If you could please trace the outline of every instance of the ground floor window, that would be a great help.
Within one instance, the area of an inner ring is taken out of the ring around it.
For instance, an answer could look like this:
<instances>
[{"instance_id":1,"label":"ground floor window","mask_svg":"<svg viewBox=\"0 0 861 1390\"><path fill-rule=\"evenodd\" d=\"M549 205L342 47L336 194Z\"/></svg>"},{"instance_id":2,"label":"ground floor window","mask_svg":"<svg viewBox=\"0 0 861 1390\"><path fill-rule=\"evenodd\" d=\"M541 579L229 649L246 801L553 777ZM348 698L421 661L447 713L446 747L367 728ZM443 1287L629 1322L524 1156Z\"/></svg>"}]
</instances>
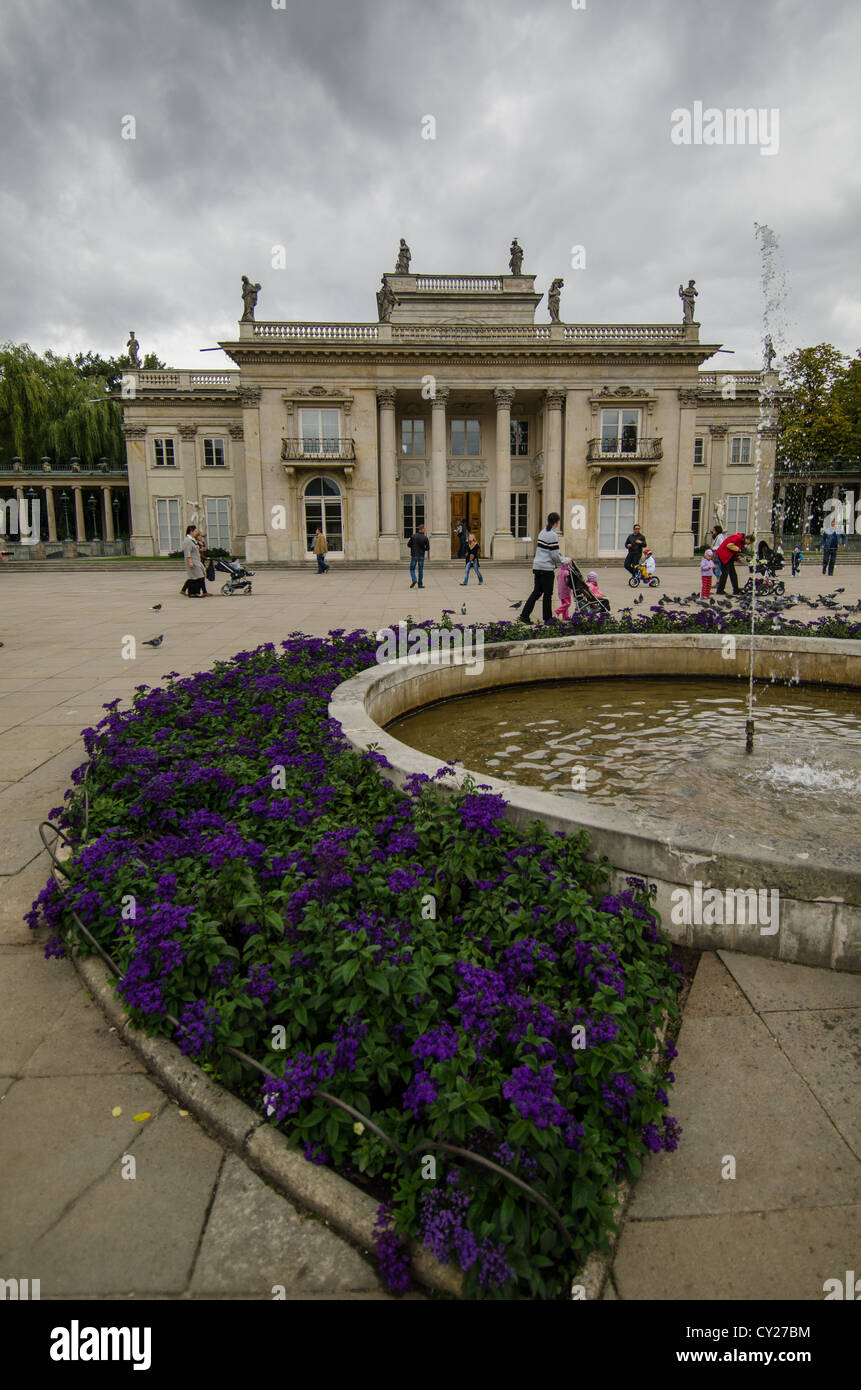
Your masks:
<instances>
[{"instance_id":1,"label":"ground floor window","mask_svg":"<svg viewBox=\"0 0 861 1390\"><path fill-rule=\"evenodd\" d=\"M304 507L306 548L309 552L313 550L316 529L320 528L326 537L329 550L341 552L343 548L342 500L339 488L331 479L318 477L311 480L306 487L304 497Z\"/></svg>"},{"instance_id":2,"label":"ground floor window","mask_svg":"<svg viewBox=\"0 0 861 1390\"><path fill-rule=\"evenodd\" d=\"M181 550L181 530L180 503L179 499L155 499L157 546L159 554L169 554Z\"/></svg>"},{"instance_id":3,"label":"ground floor window","mask_svg":"<svg viewBox=\"0 0 861 1390\"><path fill-rule=\"evenodd\" d=\"M516 538L524 538L528 535L527 518L528 492L512 492L510 496L510 527L512 535Z\"/></svg>"},{"instance_id":4,"label":"ground floor window","mask_svg":"<svg viewBox=\"0 0 861 1390\"><path fill-rule=\"evenodd\" d=\"M208 549L217 548L230 551L229 505L228 498L224 497L205 499L206 538Z\"/></svg>"},{"instance_id":5,"label":"ground floor window","mask_svg":"<svg viewBox=\"0 0 861 1390\"><path fill-rule=\"evenodd\" d=\"M626 539L637 517L637 499L635 487L628 479L617 475L606 480L601 489L599 503L599 533L598 546L599 554L607 555L624 552Z\"/></svg>"},{"instance_id":6,"label":"ground floor window","mask_svg":"<svg viewBox=\"0 0 861 1390\"><path fill-rule=\"evenodd\" d=\"M748 527L749 495L731 495L727 497L726 528L728 534L739 533L746 533Z\"/></svg>"},{"instance_id":7,"label":"ground floor window","mask_svg":"<svg viewBox=\"0 0 861 1390\"><path fill-rule=\"evenodd\" d=\"M691 529L694 536L694 545L699 547L701 530L704 498L700 496L692 497L691 524Z\"/></svg>"},{"instance_id":8,"label":"ground floor window","mask_svg":"<svg viewBox=\"0 0 861 1390\"><path fill-rule=\"evenodd\" d=\"M425 524L425 493L404 493L403 498L403 536L406 541L416 532L419 526Z\"/></svg>"}]
</instances>

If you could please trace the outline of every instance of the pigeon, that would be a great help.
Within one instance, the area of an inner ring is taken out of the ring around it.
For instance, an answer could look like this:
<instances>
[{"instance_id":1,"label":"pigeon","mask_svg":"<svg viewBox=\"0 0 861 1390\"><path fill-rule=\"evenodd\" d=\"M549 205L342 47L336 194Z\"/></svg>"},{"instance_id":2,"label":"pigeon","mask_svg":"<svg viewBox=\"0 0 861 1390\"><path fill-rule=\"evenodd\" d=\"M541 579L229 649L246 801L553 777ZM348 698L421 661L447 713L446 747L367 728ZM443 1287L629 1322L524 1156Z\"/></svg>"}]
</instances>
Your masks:
<instances>
[{"instance_id":1,"label":"pigeon","mask_svg":"<svg viewBox=\"0 0 861 1390\"><path fill-rule=\"evenodd\" d=\"M522 602L518 600L510 605L510 608L514 609L516 608L518 609L522 607Z\"/></svg>"},{"instance_id":2,"label":"pigeon","mask_svg":"<svg viewBox=\"0 0 861 1390\"><path fill-rule=\"evenodd\" d=\"M153 639L148 639L144 640L143 645L149 645L155 648L160 647L164 639L164 635L162 634Z\"/></svg>"},{"instance_id":3,"label":"pigeon","mask_svg":"<svg viewBox=\"0 0 861 1390\"><path fill-rule=\"evenodd\" d=\"M153 605L152 611L160 611L162 607L162 603L157 603L159 604Z\"/></svg>"},{"instance_id":4,"label":"pigeon","mask_svg":"<svg viewBox=\"0 0 861 1390\"><path fill-rule=\"evenodd\" d=\"M464 602L461 607L461 613L462 615L466 615L467 611L467 606Z\"/></svg>"},{"instance_id":5,"label":"pigeon","mask_svg":"<svg viewBox=\"0 0 861 1390\"><path fill-rule=\"evenodd\" d=\"M642 604L644 600L643 599L643 595L638 595L633 602L636 604Z\"/></svg>"}]
</instances>

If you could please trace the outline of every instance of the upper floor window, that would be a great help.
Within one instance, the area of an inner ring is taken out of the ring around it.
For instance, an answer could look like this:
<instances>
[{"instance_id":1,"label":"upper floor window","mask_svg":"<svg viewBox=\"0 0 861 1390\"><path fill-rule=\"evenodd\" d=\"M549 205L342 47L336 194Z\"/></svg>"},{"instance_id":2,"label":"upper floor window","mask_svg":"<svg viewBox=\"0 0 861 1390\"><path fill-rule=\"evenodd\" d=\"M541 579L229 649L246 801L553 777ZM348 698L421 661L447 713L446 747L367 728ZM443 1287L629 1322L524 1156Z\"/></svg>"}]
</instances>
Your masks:
<instances>
[{"instance_id":1,"label":"upper floor window","mask_svg":"<svg viewBox=\"0 0 861 1390\"><path fill-rule=\"evenodd\" d=\"M602 411L602 433L601 451L606 454L635 454L637 450L639 430L639 409L610 409Z\"/></svg>"},{"instance_id":2,"label":"upper floor window","mask_svg":"<svg viewBox=\"0 0 861 1390\"><path fill-rule=\"evenodd\" d=\"M156 466L171 467L175 466L174 440L170 438L155 437L153 441L154 449L154 461Z\"/></svg>"},{"instance_id":3,"label":"upper floor window","mask_svg":"<svg viewBox=\"0 0 861 1390\"><path fill-rule=\"evenodd\" d=\"M224 441L219 438L205 438L203 442L204 448L204 466L209 467L225 467L225 454Z\"/></svg>"},{"instance_id":4,"label":"upper floor window","mask_svg":"<svg viewBox=\"0 0 861 1390\"><path fill-rule=\"evenodd\" d=\"M750 496L744 495L729 495L727 498L726 521L727 534L740 533L747 533Z\"/></svg>"},{"instance_id":5,"label":"upper floor window","mask_svg":"<svg viewBox=\"0 0 861 1390\"><path fill-rule=\"evenodd\" d=\"M425 493L404 493L403 498L403 536L406 541L415 533L420 525L425 525Z\"/></svg>"},{"instance_id":6,"label":"upper floor window","mask_svg":"<svg viewBox=\"0 0 861 1390\"><path fill-rule=\"evenodd\" d=\"M406 418L401 420L401 451L404 456L423 456L425 452L425 423L423 419Z\"/></svg>"},{"instance_id":7,"label":"upper floor window","mask_svg":"<svg viewBox=\"0 0 861 1390\"><path fill-rule=\"evenodd\" d=\"M478 456L480 451L480 431L478 419L451 419L451 455L456 456Z\"/></svg>"},{"instance_id":8,"label":"upper floor window","mask_svg":"<svg viewBox=\"0 0 861 1390\"><path fill-rule=\"evenodd\" d=\"M749 464L751 457L751 436L733 436L731 443L731 452L730 461L734 464Z\"/></svg>"},{"instance_id":9,"label":"upper floor window","mask_svg":"<svg viewBox=\"0 0 861 1390\"><path fill-rule=\"evenodd\" d=\"M522 420L512 420L510 424L510 452L512 456L526 456L529 452L529 434L528 421Z\"/></svg>"},{"instance_id":10,"label":"upper floor window","mask_svg":"<svg viewBox=\"0 0 861 1390\"><path fill-rule=\"evenodd\" d=\"M704 464L705 458L705 442L704 437L700 436L694 440L694 465L696 466Z\"/></svg>"},{"instance_id":11,"label":"upper floor window","mask_svg":"<svg viewBox=\"0 0 861 1390\"><path fill-rule=\"evenodd\" d=\"M336 408L314 408L300 409L300 424L303 453L310 454L338 453L340 445L340 410Z\"/></svg>"}]
</instances>

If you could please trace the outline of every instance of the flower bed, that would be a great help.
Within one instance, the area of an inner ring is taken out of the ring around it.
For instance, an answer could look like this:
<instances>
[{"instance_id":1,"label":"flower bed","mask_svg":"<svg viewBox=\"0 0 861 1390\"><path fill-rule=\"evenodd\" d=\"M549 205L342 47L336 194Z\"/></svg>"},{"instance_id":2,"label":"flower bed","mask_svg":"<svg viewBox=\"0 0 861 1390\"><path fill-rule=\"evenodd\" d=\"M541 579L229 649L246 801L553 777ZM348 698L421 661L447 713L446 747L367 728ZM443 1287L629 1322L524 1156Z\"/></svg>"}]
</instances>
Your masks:
<instances>
[{"instance_id":1,"label":"flower bed","mask_svg":"<svg viewBox=\"0 0 861 1390\"><path fill-rule=\"evenodd\" d=\"M679 971L659 930L646 885L632 879L622 895L606 894L606 867L586 860L586 837L555 836L538 823L526 834L500 819L501 800L468 783L452 797L421 776L400 792L379 775L380 754L350 750L326 708L333 687L374 662L375 641L368 633L338 631L323 640L295 634L187 679L170 672L162 689L139 688L129 711L112 704L97 729L84 731L90 763L76 773L59 820L78 847L65 865L67 890L49 883L32 907L31 926L45 919L56 933L46 952L61 955L68 940L84 955L92 951L72 912L118 964L118 992L138 1026L175 1037L183 1051L205 1062L221 1081L257 1104L307 1157L368 1183L380 1198L378 1254L391 1288L406 1288L409 1276L401 1240L412 1236L465 1271L466 1296L561 1298L590 1251L606 1243L616 1182L638 1176L644 1152L676 1148L678 1128L666 1111L672 1044L662 1053L655 1038L665 1010L675 1018ZM241 1050L269 1069L263 1079L227 1049Z\"/></svg>"}]
</instances>

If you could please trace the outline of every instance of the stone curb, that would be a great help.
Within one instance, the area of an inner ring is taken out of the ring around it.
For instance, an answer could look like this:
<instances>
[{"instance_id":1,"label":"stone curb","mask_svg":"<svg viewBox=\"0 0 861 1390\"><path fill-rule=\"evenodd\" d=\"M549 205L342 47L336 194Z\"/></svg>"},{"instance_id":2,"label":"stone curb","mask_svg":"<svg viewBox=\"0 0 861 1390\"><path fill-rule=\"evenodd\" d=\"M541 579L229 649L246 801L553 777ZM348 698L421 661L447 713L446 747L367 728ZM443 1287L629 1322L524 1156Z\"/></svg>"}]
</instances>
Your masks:
<instances>
[{"instance_id":1,"label":"stone curb","mask_svg":"<svg viewBox=\"0 0 861 1390\"><path fill-rule=\"evenodd\" d=\"M148 1036L133 1025L110 982L112 977L107 966L97 957L82 958L72 952L71 960L82 982L122 1038L133 1049L167 1091L193 1113L207 1132L235 1153L283 1195L318 1216L354 1246L372 1252L377 1201L328 1168L310 1164L294 1150L288 1149L283 1137L257 1113L209 1078L168 1039ZM409 1247L412 1270L417 1281L431 1290L457 1298L462 1294L462 1274L452 1266L443 1266L421 1246L411 1241Z\"/></svg>"}]
</instances>

